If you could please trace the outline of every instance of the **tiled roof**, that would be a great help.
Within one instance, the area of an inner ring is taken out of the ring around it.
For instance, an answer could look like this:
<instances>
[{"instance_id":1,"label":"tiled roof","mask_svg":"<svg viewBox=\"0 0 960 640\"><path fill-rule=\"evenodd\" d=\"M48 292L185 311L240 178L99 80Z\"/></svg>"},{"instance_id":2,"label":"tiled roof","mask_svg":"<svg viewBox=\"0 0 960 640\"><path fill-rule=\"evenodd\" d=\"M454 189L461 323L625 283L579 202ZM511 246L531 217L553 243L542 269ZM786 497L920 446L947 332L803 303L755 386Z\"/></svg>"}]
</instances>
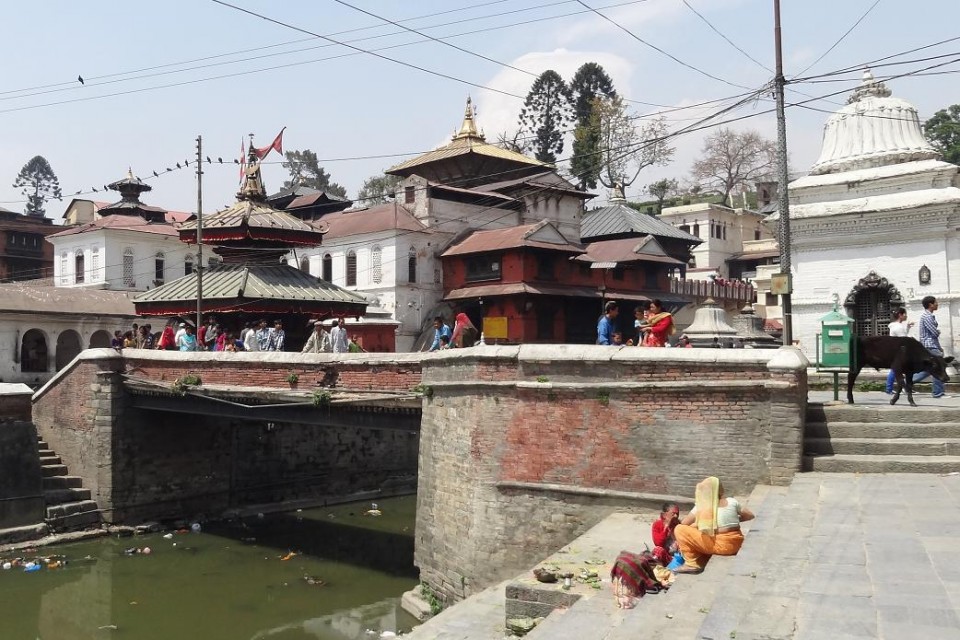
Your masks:
<instances>
[{"instance_id":1,"label":"tiled roof","mask_svg":"<svg viewBox=\"0 0 960 640\"><path fill-rule=\"evenodd\" d=\"M394 230L431 232L431 230L414 217L408 210L398 203L388 203L366 209L326 214L314 223L315 228L326 230L324 240L327 244L333 239L367 233L371 233Z\"/></svg>"},{"instance_id":2,"label":"tiled roof","mask_svg":"<svg viewBox=\"0 0 960 640\"><path fill-rule=\"evenodd\" d=\"M265 203L248 200L239 200L232 205L222 210L212 214L203 216L203 229L227 229L243 227L315 233L315 229L297 217L276 209ZM196 219L192 219L181 224L178 230L194 230L197 225Z\"/></svg>"},{"instance_id":3,"label":"tiled roof","mask_svg":"<svg viewBox=\"0 0 960 640\"><path fill-rule=\"evenodd\" d=\"M581 246L571 243L548 221L542 221L538 223L490 230L475 231L443 252L442 257L497 251L518 248L534 248L580 254L585 250Z\"/></svg>"},{"instance_id":4,"label":"tiled roof","mask_svg":"<svg viewBox=\"0 0 960 640\"><path fill-rule=\"evenodd\" d=\"M225 264L203 270L203 301L215 304L219 301L227 301L241 299L246 301L261 300L324 303L341 303L366 306L366 300L363 296L311 275L289 265L239 265ZM197 281L195 273L136 295L134 300L137 304L182 302L197 301Z\"/></svg>"},{"instance_id":5,"label":"tiled roof","mask_svg":"<svg viewBox=\"0 0 960 640\"><path fill-rule=\"evenodd\" d=\"M21 312L35 314L75 314L83 316L136 316L132 300L126 292L67 287L56 287L48 284L39 286L35 284L23 283L0 284L0 312Z\"/></svg>"},{"instance_id":6,"label":"tiled roof","mask_svg":"<svg viewBox=\"0 0 960 640\"><path fill-rule=\"evenodd\" d=\"M594 287L578 286L548 285L518 282L519 283L488 284L464 287L452 290L444 297L445 301L522 294L526 294L599 299L603 298L611 299L649 301L647 296L634 292L620 292L607 289L605 293Z\"/></svg>"},{"instance_id":7,"label":"tiled roof","mask_svg":"<svg viewBox=\"0 0 960 640\"><path fill-rule=\"evenodd\" d=\"M679 265L684 263L667 255L653 236L647 236L643 238L627 238L596 241L586 245L586 254L578 257L578 260L599 263L655 262Z\"/></svg>"},{"instance_id":8,"label":"tiled roof","mask_svg":"<svg viewBox=\"0 0 960 640\"><path fill-rule=\"evenodd\" d=\"M581 223L581 238L586 239L625 234L630 233L643 234L682 240L692 243L700 243L702 240L671 225L656 217L639 212L623 204L617 203L585 213Z\"/></svg>"},{"instance_id":9,"label":"tiled roof","mask_svg":"<svg viewBox=\"0 0 960 640\"><path fill-rule=\"evenodd\" d=\"M131 215L114 214L93 221L89 223L68 227L61 231L46 237L51 238L56 238L105 229L132 231L155 234L173 236L178 235L176 228L171 223L152 223L139 216Z\"/></svg>"},{"instance_id":10,"label":"tiled roof","mask_svg":"<svg viewBox=\"0 0 960 640\"><path fill-rule=\"evenodd\" d=\"M527 186L539 190L549 190L567 193L586 199L592 198L597 196L578 189L572 184L554 171L545 171L530 176L484 184L475 188L480 191L498 191L508 193L514 189Z\"/></svg>"},{"instance_id":11,"label":"tiled roof","mask_svg":"<svg viewBox=\"0 0 960 640\"><path fill-rule=\"evenodd\" d=\"M431 163L459 158L473 154L486 157L534 167L539 166L547 167L551 166L534 159L513 151L508 150L486 142L478 137L464 137L456 139L441 147L396 165L384 172L388 174L398 174L405 175L411 173L416 173L416 168Z\"/></svg>"}]
</instances>

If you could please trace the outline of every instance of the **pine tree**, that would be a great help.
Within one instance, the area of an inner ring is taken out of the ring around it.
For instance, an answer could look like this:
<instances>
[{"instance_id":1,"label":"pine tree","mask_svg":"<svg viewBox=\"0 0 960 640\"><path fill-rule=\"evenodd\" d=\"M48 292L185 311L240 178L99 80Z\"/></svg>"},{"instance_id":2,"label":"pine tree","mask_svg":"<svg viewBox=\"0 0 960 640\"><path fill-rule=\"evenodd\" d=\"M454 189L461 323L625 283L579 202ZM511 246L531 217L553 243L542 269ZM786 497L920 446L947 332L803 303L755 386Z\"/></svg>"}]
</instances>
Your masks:
<instances>
[{"instance_id":1,"label":"pine tree","mask_svg":"<svg viewBox=\"0 0 960 640\"><path fill-rule=\"evenodd\" d=\"M574 176L579 177L579 185L581 189L595 189L602 164L598 151L599 133L591 124L594 101L597 97L614 98L617 94L612 81L600 64L589 62L582 65L575 74L570 84L576 126L574 137L571 170Z\"/></svg>"},{"instance_id":2,"label":"pine tree","mask_svg":"<svg viewBox=\"0 0 960 640\"><path fill-rule=\"evenodd\" d=\"M47 160L41 156L37 155L24 165L14 182L12 187L21 189L21 193L27 198L27 204L25 210L25 214L41 217L45 216L45 202L50 199L60 199L62 195L58 179Z\"/></svg>"},{"instance_id":3,"label":"pine tree","mask_svg":"<svg viewBox=\"0 0 960 640\"><path fill-rule=\"evenodd\" d=\"M551 69L542 73L534 82L525 100L519 119L520 130L532 136L531 145L537 159L546 163L555 163L558 156L563 152L565 127L572 119L571 95L569 89L559 74Z\"/></svg>"},{"instance_id":4,"label":"pine tree","mask_svg":"<svg viewBox=\"0 0 960 640\"><path fill-rule=\"evenodd\" d=\"M284 187L289 189L298 186L302 186L326 192L328 194L346 198L346 189L337 183L330 181L331 175L324 170L318 163L318 159L315 152L307 149L302 151L296 150L285 152L286 161L281 165L290 172L291 180L284 181Z\"/></svg>"}]
</instances>

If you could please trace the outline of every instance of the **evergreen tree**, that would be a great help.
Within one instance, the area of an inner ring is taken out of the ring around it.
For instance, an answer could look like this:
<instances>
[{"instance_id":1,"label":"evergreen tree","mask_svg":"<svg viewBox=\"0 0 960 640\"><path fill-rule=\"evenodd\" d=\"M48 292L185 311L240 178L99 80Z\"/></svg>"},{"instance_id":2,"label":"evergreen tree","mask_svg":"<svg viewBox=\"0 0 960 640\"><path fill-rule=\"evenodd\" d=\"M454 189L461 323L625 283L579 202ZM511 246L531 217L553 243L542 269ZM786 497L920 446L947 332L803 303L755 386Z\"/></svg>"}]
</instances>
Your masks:
<instances>
[{"instance_id":1,"label":"evergreen tree","mask_svg":"<svg viewBox=\"0 0 960 640\"><path fill-rule=\"evenodd\" d=\"M924 132L926 137L943 155L945 161L955 164L960 164L960 104L954 104L946 109L938 110L924 125Z\"/></svg>"},{"instance_id":2,"label":"evergreen tree","mask_svg":"<svg viewBox=\"0 0 960 640\"><path fill-rule=\"evenodd\" d=\"M330 180L331 176L318 163L318 159L314 151L307 149L302 151L296 150L285 152L286 161L281 165L290 172L291 180L284 181L284 187L289 189L298 186L302 186L326 192L328 194L346 198L346 188Z\"/></svg>"},{"instance_id":3,"label":"evergreen tree","mask_svg":"<svg viewBox=\"0 0 960 640\"><path fill-rule=\"evenodd\" d=\"M402 180L399 176L384 174L379 174L366 179L361 188L358 194L358 200L369 206L386 203L390 197L394 195L397 188Z\"/></svg>"},{"instance_id":4,"label":"evergreen tree","mask_svg":"<svg viewBox=\"0 0 960 640\"><path fill-rule=\"evenodd\" d=\"M37 155L24 165L14 182L12 187L21 189L21 193L28 199L25 209L25 214L41 217L45 215L45 202L50 199L60 199L62 195L58 179L47 160L41 156Z\"/></svg>"},{"instance_id":5,"label":"evergreen tree","mask_svg":"<svg viewBox=\"0 0 960 640\"><path fill-rule=\"evenodd\" d=\"M579 180L580 189L595 189L602 164L598 151L599 133L591 124L594 102L597 97L612 98L617 95L612 81L600 64L589 62L582 65L575 74L570 84L576 127L574 134L573 153L571 164L571 171Z\"/></svg>"},{"instance_id":6,"label":"evergreen tree","mask_svg":"<svg viewBox=\"0 0 960 640\"><path fill-rule=\"evenodd\" d=\"M674 179L663 179L648 185L647 190L657 201L657 216L662 213L664 202L667 197L675 193L678 189L678 181Z\"/></svg>"},{"instance_id":7,"label":"evergreen tree","mask_svg":"<svg viewBox=\"0 0 960 640\"><path fill-rule=\"evenodd\" d=\"M562 153L564 144L564 128L571 121L572 115L571 97L569 89L559 74L551 69L542 73L534 82L525 100L519 119L520 130L532 136L531 145L537 159L546 163L555 163L558 156Z\"/></svg>"}]
</instances>

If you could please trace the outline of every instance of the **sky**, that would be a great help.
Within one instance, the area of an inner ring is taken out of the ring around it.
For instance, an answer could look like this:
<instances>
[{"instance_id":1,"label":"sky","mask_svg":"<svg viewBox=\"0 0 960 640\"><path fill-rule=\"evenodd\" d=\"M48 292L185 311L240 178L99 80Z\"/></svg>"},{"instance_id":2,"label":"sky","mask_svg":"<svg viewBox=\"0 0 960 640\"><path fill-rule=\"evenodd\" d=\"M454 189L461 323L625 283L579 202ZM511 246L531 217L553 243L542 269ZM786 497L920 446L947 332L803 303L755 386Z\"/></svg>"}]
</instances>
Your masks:
<instances>
[{"instance_id":1,"label":"sky","mask_svg":"<svg viewBox=\"0 0 960 640\"><path fill-rule=\"evenodd\" d=\"M334 179L354 197L365 179L413 155L445 143L461 123L466 97L473 96L479 125L492 141L499 132L514 132L522 100L537 74L552 68L568 80L582 63L595 60L607 70L635 116L723 99L728 100L666 113L671 131L685 127L731 103L730 99L771 81L774 56L773 0L583 0L622 27L616 26L574 0L348 0L356 9L334 0L229 0L238 6L303 30L282 26L209 0L168 0L157 2L47 0L17 5L5 14L7 63L0 86L0 207L22 212L24 196L11 186L22 166L37 153L47 158L60 180L65 201L48 203L47 216L59 220L71 196L117 201L118 193L102 193L103 185L126 176L128 167L154 187L143 200L171 210L196 211L195 140L199 134L214 165L204 164L203 211L212 212L235 200L240 143L253 132L257 146L267 145L284 126L284 149L313 149ZM851 67L959 35L960 3L955 0L783 0L783 57L786 77L811 76ZM818 157L823 124L859 81L859 70L822 81L791 84L786 101L806 103L787 109L790 169L805 171ZM903 77L887 83L894 95L916 104L922 120L960 99L960 74ZM646 185L665 177L685 181L711 128L677 136L672 164L644 170L627 195L642 200ZM728 126L776 139L772 101L767 95L724 117L749 116ZM936 60L875 68L876 76L893 75L960 58L960 39L888 61L947 55ZM268 191L278 190L287 176L276 154L268 156L263 173ZM363 13L359 9L402 24L418 34ZM421 35L448 41L475 56ZM936 70L958 71L960 61ZM561 157L570 155L569 140Z\"/></svg>"}]
</instances>

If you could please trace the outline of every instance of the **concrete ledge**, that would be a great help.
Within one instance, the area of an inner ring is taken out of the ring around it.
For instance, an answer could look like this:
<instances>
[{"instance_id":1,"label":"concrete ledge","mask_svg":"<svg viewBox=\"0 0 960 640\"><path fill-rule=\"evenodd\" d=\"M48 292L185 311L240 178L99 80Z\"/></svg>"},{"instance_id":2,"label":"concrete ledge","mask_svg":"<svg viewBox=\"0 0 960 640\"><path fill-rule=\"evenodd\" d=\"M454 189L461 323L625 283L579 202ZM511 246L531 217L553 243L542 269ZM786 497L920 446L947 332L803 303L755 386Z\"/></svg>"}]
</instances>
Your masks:
<instances>
[{"instance_id":1,"label":"concrete ledge","mask_svg":"<svg viewBox=\"0 0 960 640\"><path fill-rule=\"evenodd\" d=\"M501 481L494 484L499 489L513 489L527 491L551 492L572 495L629 500L639 502L647 502L654 503L657 509L663 502L674 502L680 505L693 505L693 500L685 496L643 493L584 487L571 485L528 482Z\"/></svg>"}]
</instances>

